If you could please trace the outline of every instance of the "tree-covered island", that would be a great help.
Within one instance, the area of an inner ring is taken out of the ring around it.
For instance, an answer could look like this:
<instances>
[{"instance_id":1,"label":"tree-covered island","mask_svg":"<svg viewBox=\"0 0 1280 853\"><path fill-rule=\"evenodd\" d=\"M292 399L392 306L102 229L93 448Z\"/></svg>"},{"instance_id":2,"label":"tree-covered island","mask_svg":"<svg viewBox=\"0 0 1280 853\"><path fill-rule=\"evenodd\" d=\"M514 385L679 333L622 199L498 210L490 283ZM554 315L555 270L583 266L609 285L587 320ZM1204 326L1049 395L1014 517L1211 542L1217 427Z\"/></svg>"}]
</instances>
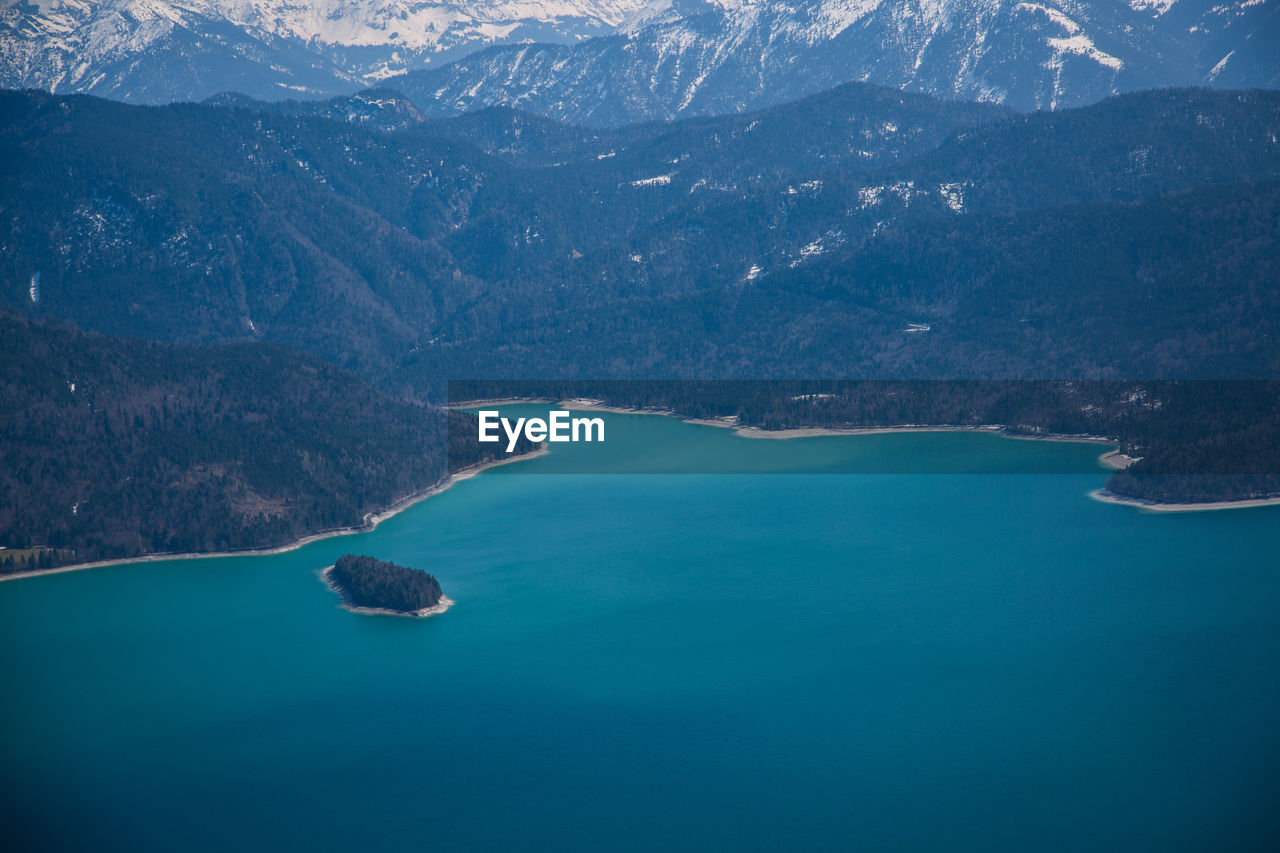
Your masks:
<instances>
[{"instance_id":1,"label":"tree-covered island","mask_svg":"<svg viewBox=\"0 0 1280 853\"><path fill-rule=\"evenodd\" d=\"M360 555L344 555L322 574L333 590L341 594L345 608L358 612L384 612L405 615L426 616L441 612L453 603L443 594L438 580L427 572Z\"/></svg>"}]
</instances>

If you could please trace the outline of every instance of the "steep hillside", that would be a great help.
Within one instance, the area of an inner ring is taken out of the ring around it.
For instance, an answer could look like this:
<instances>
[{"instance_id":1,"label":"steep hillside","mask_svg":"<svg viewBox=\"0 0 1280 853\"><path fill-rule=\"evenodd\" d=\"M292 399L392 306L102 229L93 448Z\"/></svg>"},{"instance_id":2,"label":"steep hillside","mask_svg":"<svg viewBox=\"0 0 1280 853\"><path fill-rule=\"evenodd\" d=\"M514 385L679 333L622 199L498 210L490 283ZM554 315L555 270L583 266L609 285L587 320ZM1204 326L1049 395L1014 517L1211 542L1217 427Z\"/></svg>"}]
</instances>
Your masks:
<instances>
[{"instance_id":1,"label":"steep hillside","mask_svg":"<svg viewBox=\"0 0 1280 853\"><path fill-rule=\"evenodd\" d=\"M389 135L344 123L205 106L131 107L80 97L10 94L0 97L0 153L15 167L0 179L0 207L11 215L0 253L7 303L40 316L69 316L100 331L191 342L263 338L301 347L372 376L436 336L446 316L456 316L483 295L482 280L609 245L672 208L673 200L637 194L632 175L649 176L686 144L702 166L720 168L716 140L745 132L741 122L637 131L628 138L636 150L600 160L592 147L581 153L594 167L548 170L494 158L472 148L475 119L410 134ZM748 174L807 159L786 137L788 122L803 115L815 131L812 145L831 143L832 154L858 167L899 154L927 150L956 128L1002 115L998 110L955 105L932 111L927 100L858 89L771 118L737 144L744 156L726 167ZM909 122L902 140L877 136L880 123ZM852 148L842 139L850 126L878 130ZM587 213L579 205L582 192L598 198L598 209ZM499 116L494 139L511 129ZM750 138L762 143L748 156Z\"/></svg>"},{"instance_id":2,"label":"steep hillside","mask_svg":"<svg viewBox=\"0 0 1280 853\"><path fill-rule=\"evenodd\" d=\"M8 94L3 96L3 159L13 167L1 178L4 209L14 213L0 255L8 283L39 280L39 297L11 287L7 303L19 294L36 315L70 316L100 331L196 343L264 338L308 349L344 366L367 369L390 352L410 350L438 312L441 292L466 293L467 284L439 240L455 230L482 181L484 154L457 154L449 144L419 140L411 148L362 129L315 119L267 119L247 112L192 106L141 109L78 96L68 99Z\"/></svg>"},{"instance_id":3,"label":"steep hillside","mask_svg":"<svg viewBox=\"0 0 1280 853\"><path fill-rule=\"evenodd\" d=\"M96 330L187 342L265 339L304 348L400 393L429 397L438 379L538 371L536 375L1021 376L1263 376L1278 363L1274 335L1275 183L1280 177L1280 95L1186 90L1136 94L1083 109L1025 116L862 86L848 87L753 114L592 133L498 110L388 133L344 121L207 106L137 108L77 97L6 95L0 153L19 168L0 180L0 260L5 304L34 316L65 316ZM928 333L903 334L908 323L929 323Z\"/></svg>"},{"instance_id":4,"label":"steep hillside","mask_svg":"<svg viewBox=\"0 0 1280 853\"><path fill-rule=\"evenodd\" d=\"M0 544L13 548L49 547L44 563L80 562L154 552L205 551L279 545L320 530L361 524L365 515L442 479L450 468L481 459L478 443L450 445L445 436L470 437L470 429L447 430L444 413L388 399L346 372L292 350L260 343L208 348L178 347L85 334L67 325L34 323L0 310Z\"/></svg>"}]
</instances>

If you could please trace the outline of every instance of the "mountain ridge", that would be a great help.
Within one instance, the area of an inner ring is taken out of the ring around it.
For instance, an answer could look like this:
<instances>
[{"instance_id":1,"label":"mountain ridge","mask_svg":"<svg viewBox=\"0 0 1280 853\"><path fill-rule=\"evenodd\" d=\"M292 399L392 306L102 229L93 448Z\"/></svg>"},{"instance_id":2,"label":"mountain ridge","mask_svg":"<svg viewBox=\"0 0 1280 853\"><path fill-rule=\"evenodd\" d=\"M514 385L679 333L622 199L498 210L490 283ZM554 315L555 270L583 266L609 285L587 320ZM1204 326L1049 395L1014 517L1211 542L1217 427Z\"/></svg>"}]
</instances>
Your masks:
<instances>
[{"instance_id":1,"label":"mountain ridge","mask_svg":"<svg viewBox=\"0 0 1280 853\"><path fill-rule=\"evenodd\" d=\"M466 0L101 0L6 0L0 10L0 83L6 87L89 93L138 103L199 100L226 89L259 97L320 96L351 92L391 75L445 61L489 44L527 40L574 41L610 32L640 8L644 0L507 0L498 4Z\"/></svg>"},{"instance_id":2,"label":"mountain ridge","mask_svg":"<svg viewBox=\"0 0 1280 853\"><path fill-rule=\"evenodd\" d=\"M949 98L998 102L1026 111L1081 106L1123 92L1162 86L1218 85L1274 87L1280 85L1280 57L1251 40L1280 35L1280 4L1247 0L1221 5L1185 0L1170 4L1114 4L1068 0L828 0L771 2L706 2L655 17L618 34L573 45L531 45L486 49L444 66L387 80L432 115L441 116L491 105L513 106L576 124L605 127L646 120L739 112L785 102L849 81L861 81Z\"/></svg>"},{"instance_id":3,"label":"mountain ridge","mask_svg":"<svg viewBox=\"0 0 1280 853\"><path fill-rule=\"evenodd\" d=\"M1161 86L1209 85L1233 88L1280 87L1280 0L895 0L612 0L512 0L494 5L468 0L362 0L358 2L270 0L6 0L0 8L0 86L86 93L137 103L201 100L224 90L266 99L331 97L385 84L406 94L428 115L439 117L501 104L576 124L603 127L697 115L728 114L783 103L847 82L866 82L953 99L997 102L1025 111L1080 106L1118 93Z\"/></svg>"},{"instance_id":4,"label":"mountain ridge","mask_svg":"<svg viewBox=\"0 0 1280 853\"><path fill-rule=\"evenodd\" d=\"M1258 376L1278 363L1269 336L1254 336L1274 308L1263 283L1273 272L1275 182L1280 173L1280 93L1173 90L1126 95L1088 108L1025 115L854 84L757 114L638 126L609 134L564 127L498 110L392 132L329 118L195 105L138 108L89 97L10 93L0 98L0 154L17 169L0 181L2 302L32 316L67 316L98 331L195 343L262 338L308 350L400 394L421 397L441 378L526 369L560 373L775 374L910 376ZM1071 229L1090 230L1100 217L1114 223L1106 266L1069 263ZM1142 323L1080 313L1106 296L1150 317ZM1190 217L1205 224L1204 236L1167 243ZM929 335L908 339L900 330L931 322ZM1226 301L1207 313L1201 297L1211 292Z\"/></svg>"}]
</instances>

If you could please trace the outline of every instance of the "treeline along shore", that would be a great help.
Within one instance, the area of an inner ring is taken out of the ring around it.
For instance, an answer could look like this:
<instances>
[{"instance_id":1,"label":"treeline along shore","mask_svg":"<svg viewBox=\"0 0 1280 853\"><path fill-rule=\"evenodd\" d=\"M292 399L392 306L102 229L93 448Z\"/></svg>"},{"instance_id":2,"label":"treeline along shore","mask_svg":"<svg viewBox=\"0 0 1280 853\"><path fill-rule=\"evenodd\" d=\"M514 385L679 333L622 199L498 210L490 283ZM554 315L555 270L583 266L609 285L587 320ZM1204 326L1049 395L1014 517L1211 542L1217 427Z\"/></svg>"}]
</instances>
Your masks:
<instances>
[{"instance_id":1,"label":"treeline along shore","mask_svg":"<svg viewBox=\"0 0 1280 853\"><path fill-rule=\"evenodd\" d=\"M0 311L0 411L0 575L159 555L241 553L281 548L313 537L364 529L381 514L445 486L457 472L512 458L501 445L478 443L474 416L389 395L355 375L304 352L260 342L200 347L99 336L59 321L34 321ZM591 399L616 408L661 411L775 433L781 430L1000 425L1009 435L1084 436L1113 440L1131 464L1108 477L1106 497L1149 505L1248 502L1280 496L1280 381L623 381L494 382L450 383L449 398ZM536 450L522 438L516 456Z\"/></svg>"},{"instance_id":2,"label":"treeline along shore","mask_svg":"<svg viewBox=\"0 0 1280 853\"><path fill-rule=\"evenodd\" d=\"M471 401L489 399L588 400L617 409L665 412L693 420L713 421L766 432L937 427L999 427L1012 436L1093 438L1113 441L1127 464L1110 474L1104 496L1140 504L1203 504L1248 502L1280 497L1280 380L1053 381L1030 380L852 381L474 381L449 383L450 400Z\"/></svg>"},{"instance_id":3,"label":"treeline along shore","mask_svg":"<svg viewBox=\"0 0 1280 853\"><path fill-rule=\"evenodd\" d=\"M0 575L145 556L260 551L367 528L383 515L443 488L462 472L512 458L476 441L473 416L389 397L348 372L315 357L274 344L245 343L208 347L171 345L87 334L68 324L31 321L0 313L0 504ZM516 455L536 449L521 440Z\"/></svg>"}]
</instances>

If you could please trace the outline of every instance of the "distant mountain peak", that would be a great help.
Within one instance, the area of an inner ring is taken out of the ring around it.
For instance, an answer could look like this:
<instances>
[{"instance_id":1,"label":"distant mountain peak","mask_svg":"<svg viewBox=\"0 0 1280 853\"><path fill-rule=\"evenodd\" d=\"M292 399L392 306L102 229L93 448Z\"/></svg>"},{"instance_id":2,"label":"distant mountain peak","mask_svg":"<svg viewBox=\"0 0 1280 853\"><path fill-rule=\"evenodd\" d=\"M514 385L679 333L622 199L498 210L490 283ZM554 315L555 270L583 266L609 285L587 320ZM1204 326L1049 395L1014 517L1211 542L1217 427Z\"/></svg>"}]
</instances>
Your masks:
<instances>
[{"instance_id":1,"label":"distant mountain peak","mask_svg":"<svg viewBox=\"0 0 1280 853\"><path fill-rule=\"evenodd\" d=\"M333 94L403 72L453 58L485 46L526 40L572 42L608 33L645 5L641 0L315 0L0 0L0 85L41 88L57 92L83 91L138 102L204 98L221 89L237 89L258 97Z\"/></svg>"},{"instance_id":2,"label":"distant mountain peak","mask_svg":"<svg viewBox=\"0 0 1280 853\"><path fill-rule=\"evenodd\" d=\"M579 124L610 125L688 115L736 112L786 101L850 81L862 81L944 97L1003 103L1026 111L1084 105L1121 92L1163 86L1212 85L1265 88L1280 85L1280 53L1262 45L1280 43L1280 0L1133 0L1129 4L1107 0L656 0L619 27L620 38L590 40L570 47L493 50L395 82L428 112L441 115L493 104L507 104Z\"/></svg>"},{"instance_id":3,"label":"distant mountain peak","mask_svg":"<svg viewBox=\"0 0 1280 853\"><path fill-rule=\"evenodd\" d=\"M96 94L136 102L202 99L223 90L269 99L340 95L411 72L422 75L401 87L430 115L507 104L576 123L611 124L736 111L778 103L855 80L953 98L999 102L1021 109L1050 109L1089 103L1119 92L1170 85L1280 86L1280 0L499 0L0 0L0 85Z\"/></svg>"}]
</instances>

